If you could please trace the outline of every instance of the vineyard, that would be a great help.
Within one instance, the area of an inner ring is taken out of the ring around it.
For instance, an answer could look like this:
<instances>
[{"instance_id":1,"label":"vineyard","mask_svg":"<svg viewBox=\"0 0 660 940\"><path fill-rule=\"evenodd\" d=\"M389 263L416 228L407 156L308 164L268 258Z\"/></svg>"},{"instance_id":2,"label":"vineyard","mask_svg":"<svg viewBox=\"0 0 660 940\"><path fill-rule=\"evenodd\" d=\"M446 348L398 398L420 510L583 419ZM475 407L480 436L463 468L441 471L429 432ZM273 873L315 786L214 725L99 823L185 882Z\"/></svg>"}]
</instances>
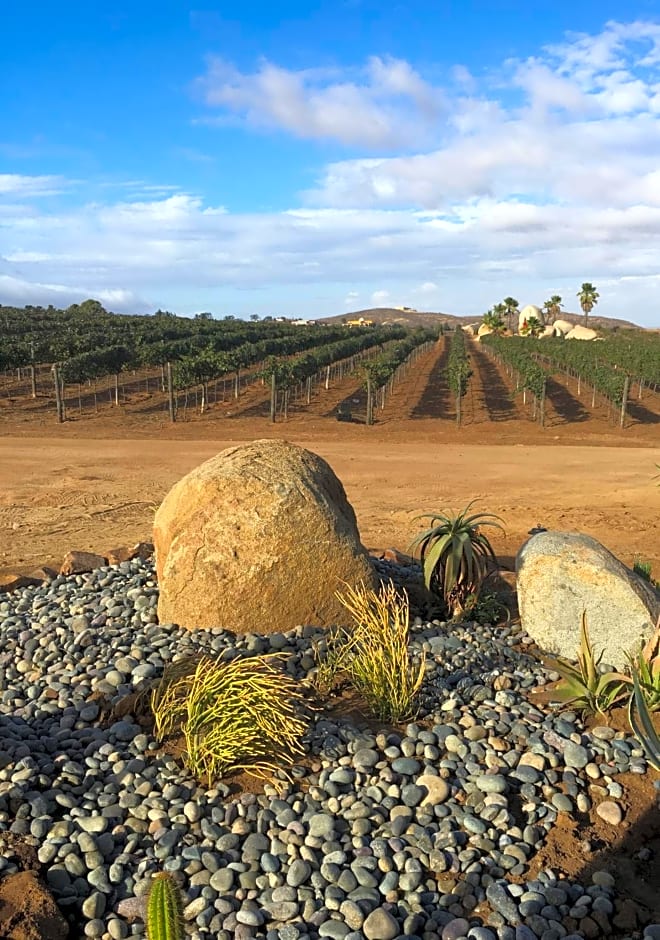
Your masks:
<instances>
[{"instance_id":1,"label":"vineyard","mask_svg":"<svg viewBox=\"0 0 660 940\"><path fill-rule=\"evenodd\" d=\"M596 343L488 335L478 344L460 330L443 335L436 329L407 330L400 326L348 328L342 325L297 326L286 322L178 318L162 311L150 318L109 315L93 301L64 311L0 307L0 421L6 428L14 419L24 423L82 425L101 420L124 421L136 430L151 423L190 423L262 418L271 422L325 418L361 425L426 420L459 426L463 435L477 424L510 422L555 429L600 422L611 430L652 427L660 422L660 335L643 332L614 334Z\"/></svg>"}]
</instances>

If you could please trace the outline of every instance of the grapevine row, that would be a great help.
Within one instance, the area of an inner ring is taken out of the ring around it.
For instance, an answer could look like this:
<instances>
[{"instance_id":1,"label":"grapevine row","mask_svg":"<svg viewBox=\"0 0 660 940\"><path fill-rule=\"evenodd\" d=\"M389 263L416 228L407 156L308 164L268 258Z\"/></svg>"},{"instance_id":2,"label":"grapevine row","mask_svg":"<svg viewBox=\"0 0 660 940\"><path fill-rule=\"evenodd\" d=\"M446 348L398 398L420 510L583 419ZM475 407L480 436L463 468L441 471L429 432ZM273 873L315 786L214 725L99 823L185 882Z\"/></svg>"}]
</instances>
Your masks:
<instances>
[{"instance_id":1,"label":"grapevine row","mask_svg":"<svg viewBox=\"0 0 660 940\"><path fill-rule=\"evenodd\" d=\"M462 400L467 392L469 380L472 375L465 334L462 329L456 329L452 335L450 342L450 348L446 374L450 390L454 395L456 403L456 421L460 427L462 414Z\"/></svg>"},{"instance_id":2,"label":"grapevine row","mask_svg":"<svg viewBox=\"0 0 660 940\"><path fill-rule=\"evenodd\" d=\"M381 392L381 407L384 407L386 392L392 390L395 382L403 373L409 364L438 339L439 331L435 329L428 328L416 330L404 338L393 344L379 356L363 364L364 386L367 393L367 408L366 423L371 426L373 422L374 399L377 394Z\"/></svg>"},{"instance_id":3,"label":"grapevine row","mask_svg":"<svg viewBox=\"0 0 660 940\"><path fill-rule=\"evenodd\" d=\"M501 337L494 334L490 334L481 338L481 342L510 371L516 381L516 391L523 389L523 402L526 403L527 391L533 396L534 410L534 416L543 427L545 419L546 372L535 359L534 354L539 349L538 340L529 340L518 337ZM548 340L544 340L543 350Z\"/></svg>"}]
</instances>

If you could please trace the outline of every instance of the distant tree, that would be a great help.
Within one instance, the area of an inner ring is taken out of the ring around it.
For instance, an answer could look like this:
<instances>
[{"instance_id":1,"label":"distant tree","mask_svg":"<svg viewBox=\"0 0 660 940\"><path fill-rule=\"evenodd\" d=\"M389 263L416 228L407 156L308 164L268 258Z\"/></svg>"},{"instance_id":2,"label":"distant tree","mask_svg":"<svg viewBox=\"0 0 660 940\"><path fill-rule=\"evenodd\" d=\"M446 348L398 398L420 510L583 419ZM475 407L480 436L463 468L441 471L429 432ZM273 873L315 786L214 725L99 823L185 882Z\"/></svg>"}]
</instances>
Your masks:
<instances>
[{"instance_id":1,"label":"distant tree","mask_svg":"<svg viewBox=\"0 0 660 940\"><path fill-rule=\"evenodd\" d=\"M493 333L500 334L504 331L505 324L500 312L496 312L495 307L483 315L483 324L490 329ZM503 304L499 304L495 306L497 307L503 308Z\"/></svg>"},{"instance_id":2,"label":"distant tree","mask_svg":"<svg viewBox=\"0 0 660 940\"><path fill-rule=\"evenodd\" d=\"M599 294L593 284L589 282L584 282L580 290L577 295L584 315L584 321L585 327L588 323L588 317L593 308L597 303L599 298Z\"/></svg>"},{"instance_id":3,"label":"distant tree","mask_svg":"<svg viewBox=\"0 0 660 940\"><path fill-rule=\"evenodd\" d=\"M256 322L260 320L259 314L254 313L256 314L250 314L250 319L252 322Z\"/></svg>"},{"instance_id":4,"label":"distant tree","mask_svg":"<svg viewBox=\"0 0 660 940\"><path fill-rule=\"evenodd\" d=\"M94 299L87 299L78 306L78 312L82 314L99 316L100 315L107 315L107 311L99 301Z\"/></svg>"},{"instance_id":5,"label":"distant tree","mask_svg":"<svg viewBox=\"0 0 660 940\"><path fill-rule=\"evenodd\" d=\"M195 315L194 319L198 320L202 320L209 321L213 320L213 315L209 312L202 312Z\"/></svg>"},{"instance_id":6,"label":"distant tree","mask_svg":"<svg viewBox=\"0 0 660 940\"><path fill-rule=\"evenodd\" d=\"M550 319L554 320L561 314L562 298L558 295L554 295L543 303L543 308Z\"/></svg>"},{"instance_id":7,"label":"distant tree","mask_svg":"<svg viewBox=\"0 0 660 940\"><path fill-rule=\"evenodd\" d=\"M509 330L513 332L513 318L518 310L519 306L519 302L513 297L506 297L503 302L503 304L507 318L507 325Z\"/></svg>"}]
</instances>

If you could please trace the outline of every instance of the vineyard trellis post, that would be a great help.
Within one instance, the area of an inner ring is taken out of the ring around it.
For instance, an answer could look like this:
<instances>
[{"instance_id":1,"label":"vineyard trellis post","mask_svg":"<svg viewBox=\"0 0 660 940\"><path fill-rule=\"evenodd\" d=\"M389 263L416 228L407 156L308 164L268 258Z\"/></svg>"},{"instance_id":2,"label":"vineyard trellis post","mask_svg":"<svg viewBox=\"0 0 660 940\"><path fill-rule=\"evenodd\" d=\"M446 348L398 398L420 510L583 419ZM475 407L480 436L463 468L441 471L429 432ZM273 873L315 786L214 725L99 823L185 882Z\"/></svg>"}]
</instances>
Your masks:
<instances>
[{"instance_id":1,"label":"vineyard trellis post","mask_svg":"<svg viewBox=\"0 0 660 940\"><path fill-rule=\"evenodd\" d=\"M630 376L626 375L623 388L619 423L621 428L624 428L630 383Z\"/></svg>"},{"instance_id":2,"label":"vineyard trellis post","mask_svg":"<svg viewBox=\"0 0 660 940\"><path fill-rule=\"evenodd\" d=\"M60 372L59 366L56 362L52 368L53 378L55 390L57 415L58 421L59 423L63 423L65 419Z\"/></svg>"},{"instance_id":3,"label":"vineyard trellis post","mask_svg":"<svg viewBox=\"0 0 660 940\"><path fill-rule=\"evenodd\" d=\"M174 393L172 373L172 365L169 360L166 365L167 388L168 394L168 398L169 416L172 423L176 422L176 411L174 399Z\"/></svg>"}]
</instances>

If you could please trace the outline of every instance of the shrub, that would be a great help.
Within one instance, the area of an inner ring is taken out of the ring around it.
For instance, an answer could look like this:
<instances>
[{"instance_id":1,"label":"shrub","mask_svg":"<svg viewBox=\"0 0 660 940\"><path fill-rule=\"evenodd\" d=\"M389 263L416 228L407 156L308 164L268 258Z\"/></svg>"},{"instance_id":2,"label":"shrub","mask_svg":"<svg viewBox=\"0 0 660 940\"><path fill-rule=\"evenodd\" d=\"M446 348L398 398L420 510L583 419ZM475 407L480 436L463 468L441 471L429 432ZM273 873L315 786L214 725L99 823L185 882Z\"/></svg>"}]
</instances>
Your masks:
<instances>
[{"instance_id":1,"label":"shrub","mask_svg":"<svg viewBox=\"0 0 660 940\"><path fill-rule=\"evenodd\" d=\"M330 688L338 675L344 676L353 688L362 695L371 712L381 720L396 722L415 716L417 696L423 679L425 660L423 655L416 666L409 649L409 608L407 596L398 594L393 584L389 583L375 592L360 585L356 588L349 587L336 595L354 620L353 629L340 628L329 638L327 655L317 668L316 686Z\"/></svg>"},{"instance_id":2,"label":"shrub","mask_svg":"<svg viewBox=\"0 0 660 940\"><path fill-rule=\"evenodd\" d=\"M597 657L589 637L585 612L583 612L580 635L580 647L578 651L577 666L561 658L544 658L543 662L547 667L560 674L561 678L550 686L547 691L550 700L572 705L579 710L590 713L606 713L617 704L621 704L627 696L625 684L625 676L615 672L600 673L598 668L602 658L602 653Z\"/></svg>"},{"instance_id":3,"label":"shrub","mask_svg":"<svg viewBox=\"0 0 660 940\"><path fill-rule=\"evenodd\" d=\"M456 619L477 602L483 582L488 574L489 561L496 562L495 554L488 538L480 529L489 526L504 531L497 516L487 513L468 514L475 501L471 501L464 510L458 513L424 514L416 518L432 520L431 527L416 537L410 547L413 552L419 550L426 587L443 598L447 611Z\"/></svg>"},{"instance_id":4,"label":"shrub","mask_svg":"<svg viewBox=\"0 0 660 940\"><path fill-rule=\"evenodd\" d=\"M306 727L302 714L305 699L298 682L278 668L282 654L273 654L266 656L242 657L227 663L204 657L177 662L166 668L162 679L151 695L157 737L161 740L176 732L182 733L185 741L185 760L189 769L198 777L206 777L210 786L213 779L241 769L257 776L271 777L275 771L293 763L303 751L300 739Z\"/></svg>"},{"instance_id":5,"label":"shrub","mask_svg":"<svg viewBox=\"0 0 660 940\"><path fill-rule=\"evenodd\" d=\"M637 675L633 675L633 691L629 706L629 719L632 730L646 752L649 762L656 770L660 770L660 737L655 729L649 709Z\"/></svg>"},{"instance_id":6,"label":"shrub","mask_svg":"<svg viewBox=\"0 0 660 940\"><path fill-rule=\"evenodd\" d=\"M630 676L625 679L633 687L635 678L646 705L651 712L660 711L660 617L654 632L647 642L643 644L636 656L628 655Z\"/></svg>"},{"instance_id":7,"label":"shrub","mask_svg":"<svg viewBox=\"0 0 660 940\"><path fill-rule=\"evenodd\" d=\"M183 902L180 890L170 873L164 872L156 875L151 884L147 898L146 921L146 927L148 940L184 940Z\"/></svg>"}]
</instances>

